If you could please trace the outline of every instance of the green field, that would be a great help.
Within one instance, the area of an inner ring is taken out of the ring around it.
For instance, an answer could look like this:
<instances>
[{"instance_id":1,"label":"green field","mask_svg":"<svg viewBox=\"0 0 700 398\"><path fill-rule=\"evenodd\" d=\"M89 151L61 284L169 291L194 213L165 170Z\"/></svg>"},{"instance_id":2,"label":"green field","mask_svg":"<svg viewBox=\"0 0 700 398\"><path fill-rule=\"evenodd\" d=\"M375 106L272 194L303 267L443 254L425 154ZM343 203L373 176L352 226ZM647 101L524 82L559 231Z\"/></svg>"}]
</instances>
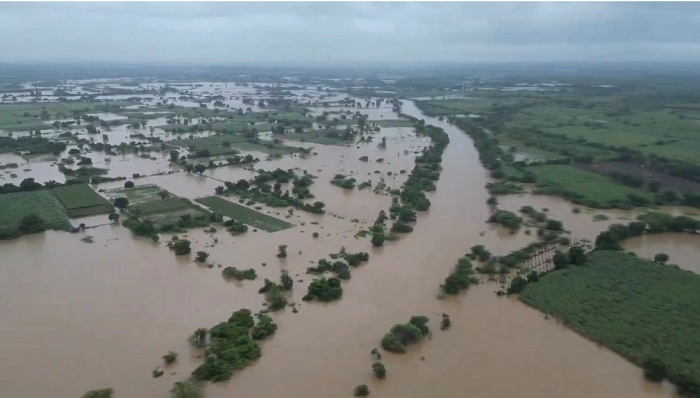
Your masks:
<instances>
[{"instance_id":1,"label":"green field","mask_svg":"<svg viewBox=\"0 0 700 398\"><path fill-rule=\"evenodd\" d=\"M114 210L111 203L96 192L88 184L77 184L75 185L68 185L54 188L53 192L68 212L71 217L78 217L85 216L108 213Z\"/></svg>"},{"instance_id":2,"label":"green field","mask_svg":"<svg viewBox=\"0 0 700 398\"><path fill-rule=\"evenodd\" d=\"M525 288L520 297L523 302L563 321L567 326L594 341L610 348L638 365L649 359L659 360L667 367L670 380L675 381L681 376L697 386L700 385L700 296L700 275L651 262L622 252L599 251L589 255L586 264L550 273Z\"/></svg>"},{"instance_id":3,"label":"green field","mask_svg":"<svg viewBox=\"0 0 700 398\"><path fill-rule=\"evenodd\" d=\"M57 199L50 191L44 189L28 192L24 192L0 194L0 234L0 239L11 239L21 235L17 228L23 217L29 214L34 213L41 217L46 223L47 229L66 230L70 229L70 225L67 214Z\"/></svg>"},{"instance_id":4,"label":"green field","mask_svg":"<svg viewBox=\"0 0 700 398\"><path fill-rule=\"evenodd\" d=\"M111 190L104 192L112 199L119 197L126 197L129 201L128 211L132 213L138 213L141 219L150 220L157 226L178 223L183 215L189 215L193 218L207 215L206 211L200 207L192 203L187 199L178 197L154 185L145 185L132 188L123 188ZM161 192L166 193L165 199L160 196Z\"/></svg>"},{"instance_id":5,"label":"green field","mask_svg":"<svg viewBox=\"0 0 700 398\"><path fill-rule=\"evenodd\" d=\"M609 178L582 170L568 165L542 165L529 167L525 169L537 175L537 186L536 193L555 194L566 194L571 200L578 199L581 203L595 207L603 207L612 206L614 202L628 202L630 194L651 200L652 196L649 192L623 185Z\"/></svg>"},{"instance_id":6,"label":"green field","mask_svg":"<svg viewBox=\"0 0 700 398\"><path fill-rule=\"evenodd\" d=\"M195 201L208 207L213 211L220 213L230 218L244 223L267 232L275 232L293 227L294 225L283 220L278 219L260 212L227 200L217 196L210 196L202 198L195 199Z\"/></svg>"},{"instance_id":7,"label":"green field","mask_svg":"<svg viewBox=\"0 0 700 398\"><path fill-rule=\"evenodd\" d=\"M337 137L327 136L328 130L313 130L309 131L304 131L303 133L299 133L293 132L287 133L279 137L283 139L295 140L320 144L323 145L343 145L347 143L347 142Z\"/></svg>"},{"instance_id":8,"label":"green field","mask_svg":"<svg viewBox=\"0 0 700 398\"><path fill-rule=\"evenodd\" d=\"M387 120L370 120L371 123L374 123L383 128L387 128L408 127L414 127L413 122L405 119L391 119Z\"/></svg>"},{"instance_id":9,"label":"green field","mask_svg":"<svg viewBox=\"0 0 700 398\"><path fill-rule=\"evenodd\" d=\"M186 148L194 147L195 151L198 151L206 149L210 151L211 156L218 156L237 152L238 151L256 151L266 153L273 155L283 155L293 153L298 151L298 149L265 141L253 142L248 141L244 136L230 134L228 135L220 135L189 139L183 139L168 141L167 144ZM221 145L225 142L230 142L230 147L225 147Z\"/></svg>"},{"instance_id":10,"label":"green field","mask_svg":"<svg viewBox=\"0 0 700 398\"><path fill-rule=\"evenodd\" d=\"M136 186L132 188L121 188L105 191L105 194L112 200L118 197L126 197L129 201L131 206L161 200L159 193L164 190L155 185L142 185L140 186Z\"/></svg>"}]
</instances>

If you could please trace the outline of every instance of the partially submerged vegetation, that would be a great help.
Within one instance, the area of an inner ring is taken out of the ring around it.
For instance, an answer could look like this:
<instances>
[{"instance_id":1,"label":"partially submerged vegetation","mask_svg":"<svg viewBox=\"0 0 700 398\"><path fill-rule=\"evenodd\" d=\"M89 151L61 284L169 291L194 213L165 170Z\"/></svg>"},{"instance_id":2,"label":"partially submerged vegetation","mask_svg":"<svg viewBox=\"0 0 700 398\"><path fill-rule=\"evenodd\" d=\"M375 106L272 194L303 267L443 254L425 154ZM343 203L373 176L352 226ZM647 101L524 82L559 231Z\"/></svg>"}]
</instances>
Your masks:
<instances>
[{"instance_id":1,"label":"partially submerged vegetation","mask_svg":"<svg viewBox=\"0 0 700 398\"><path fill-rule=\"evenodd\" d=\"M408 345L416 343L429 334L430 330L427 324L429 320L426 316L412 316L408 323L404 324L397 324L392 327L391 331L384 336L381 341L382 348L393 353L405 353Z\"/></svg>"},{"instance_id":2,"label":"partially submerged vegetation","mask_svg":"<svg viewBox=\"0 0 700 398\"><path fill-rule=\"evenodd\" d=\"M643 260L622 252L610 251L597 251L589 255L584 266L566 268L546 275L536 283L527 284L520 296L523 302L563 321L566 325L594 341L608 347L642 367L653 381L667 378L677 386L680 393L692 396L700 394L700 346L692 337L700 326L699 320L700 296L696 293L700 288L700 275Z\"/></svg>"},{"instance_id":3,"label":"partially submerged vegetation","mask_svg":"<svg viewBox=\"0 0 700 398\"><path fill-rule=\"evenodd\" d=\"M257 340L263 340L273 335L276 329L276 325L267 315L257 315L258 321L256 322L250 310L242 309L233 313L227 321L221 323L204 332L209 335L209 340L203 344L206 357L205 362L195 369L192 374L195 379L217 382L228 380L235 372L243 369L261 356L261 350ZM201 331L199 336L195 336L195 341L202 341Z\"/></svg>"},{"instance_id":4,"label":"partially submerged vegetation","mask_svg":"<svg viewBox=\"0 0 700 398\"><path fill-rule=\"evenodd\" d=\"M267 232L274 232L293 227L293 224L265 214L250 208L216 196L210 196L197 199L195 201L208 207L214 211L230 218L244 223Z\"/></svg>"}]
</instances>

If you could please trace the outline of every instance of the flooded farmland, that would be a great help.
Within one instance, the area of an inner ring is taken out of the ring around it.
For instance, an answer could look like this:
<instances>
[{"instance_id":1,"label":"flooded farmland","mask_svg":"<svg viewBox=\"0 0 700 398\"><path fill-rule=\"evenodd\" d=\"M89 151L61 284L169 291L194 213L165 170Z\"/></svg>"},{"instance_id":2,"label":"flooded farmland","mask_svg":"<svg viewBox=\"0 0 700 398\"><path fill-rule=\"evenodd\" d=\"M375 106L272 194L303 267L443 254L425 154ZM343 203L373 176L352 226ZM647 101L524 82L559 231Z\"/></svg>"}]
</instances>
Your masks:
<instances>
[{"instance_id":1,"label":"flooded farmland","mask_svg":"<svg viewBox=\"0 0 700 398\"><path fill-rule=\"evenodd\" d=\"M382 180L391 188L400 188L419 151L430 143L407 127L381 128L372 142L346 146L299 143L316 153L305 159L297 155L268 160L262 153L255 169L303 169L318 177L311 189L316 199L326 203L326 215L295 212L287 220L296 227L273 233L258 231L232 237L223 230L208 234L198 228L183 235L192 241L193 251L207 250L212 268L194 262L190 256L175 256L162 244L133 236L128 229L110 223L75 234L51 232L0 242L3 264L0 268L0 330L6 338L0 345L0 384L7 395L21 397L76 397L91 389L112 386L120 397L167 397L171 384L189 375L204 359L186 341L195 329L216 324L241 307L262 311L264 300L258 292L263 278L278 279L281 270L288 270L297 283L288 302L296 302L299 313L286 310L273 315L279 329L271 340L262 343L263 356L252 366L235 373L231 381L206 385L207 397L253 396L348 397L356 384L369 383L374 397L472 396L483 397L521 396L615 397L673 397L671 386L645 382L639 368L512 298L496 297L496 283L484 283L457 297L438 300L439 286L458 260L474 245L481 244L500 255L534 242L535 235L511 234L487 224L489 194L485 186L490 180L469 137L453 125L423 115L411 101L403 101L402 112L444 129L451 139L441 159L443 170L435 192L426 194L432 204L429 211L420 213L413 232L377 248L355 234L391 205L391 197L366 190L348 191L329 183L336 173L372 181L373 187ZM119 155L106 162L102 156L93 156L94 166L108 168L108 177L142 175L171 171L175 173L138 178L136 184L155 184L180 197L191 199L211 195L222 182L251 178L255 173L240 167L218 167L197 175L172 168L165 153L153 152L154 160L133 155ZM386 354L384 359L390 375L384 382L372 380L370 351L392 325L420 313L430 317L434 327L441 313L451 314L452 330L438 331L402 356ZM329 304L301 301L305 287L312 279L305 268L344 246L348 251L369 251L369 263L353 271L352 279L344 283L343 299ZM500 200L501 207L516 212L523 204L546 209L577 237L591 240L612 222L632 215L610 212L608 221L593 221L591 212L573 213L571 203L545 196L511 195ZM697 251L697 239L653 237L628 242L626 247L648 257L659 250L670 254L672 262L691 267L692 254ZM21 164L12 182L32 176L38 181L63 181L49 162ZM254 267L258 274L257 281L225 282L219 266ZM169 350L181 353L177 364L165 367L165 375L155 380L150 374ZM398 118L389 107L364 111L371 120ZM202 93L225 92L224 83L202 83ZM105 215L71 221L95 225L108 222ZM123 187L123 180L98 184L97 190ZM286 211L261 205L261 211L285 218ZM289 257L280 260L275 254L279 245L288 245ZM334 109L311 107L312 115ZM3 163L21 160L16 157L2 158ZM386 137L386 150L376 144ZM80 241L89 234L94 243Z\"/></svg>"}]
</instances>

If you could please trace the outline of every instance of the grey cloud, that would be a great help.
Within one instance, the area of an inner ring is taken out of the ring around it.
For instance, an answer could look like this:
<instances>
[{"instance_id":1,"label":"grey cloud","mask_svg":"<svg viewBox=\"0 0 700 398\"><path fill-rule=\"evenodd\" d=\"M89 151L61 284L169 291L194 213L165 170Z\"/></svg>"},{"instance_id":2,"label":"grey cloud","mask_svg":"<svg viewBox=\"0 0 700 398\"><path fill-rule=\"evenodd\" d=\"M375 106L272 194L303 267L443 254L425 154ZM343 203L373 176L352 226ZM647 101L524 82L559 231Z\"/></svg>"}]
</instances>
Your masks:
<instances>
[{"instance_id":1,"label":"grey cloud","mask_svg":"<svg viewBox=\"0 0 700 398\"><path fill-rule=\"evenodd\" d=\"M497 3L261 3L0 3L0 61L59 62L94 62L297 65L302 64L385 64L447 62L590 61L642 61L649 60L700 61L700 3Z\"/></svg>"}]
</instances>

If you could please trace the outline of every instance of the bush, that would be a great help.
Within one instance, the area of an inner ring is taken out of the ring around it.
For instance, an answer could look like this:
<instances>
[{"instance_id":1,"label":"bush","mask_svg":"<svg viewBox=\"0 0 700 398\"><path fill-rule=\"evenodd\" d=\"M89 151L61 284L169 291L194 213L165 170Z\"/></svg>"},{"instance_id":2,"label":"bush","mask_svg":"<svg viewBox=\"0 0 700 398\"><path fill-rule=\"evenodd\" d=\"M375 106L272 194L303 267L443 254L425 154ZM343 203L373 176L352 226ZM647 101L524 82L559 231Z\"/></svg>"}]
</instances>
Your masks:
<instances>
[{"instance_id":1,"label":"bush","mask_svg":"<svg viewBox=\"0 0 700 398\"><path fill-rule=\"evenodd\" d=\"M263 340L270 336L274 334L277 329L277 326L274 322L269 316L265 315L261 315L258 322L251 330L251 337L255 340Z\"/></svg>"},{"instance_id":2,"label":"bush","mask_svg":"<svg viewBox=\"0 0 700 398\"><path fill-rule=\"evenodd\" d=\"M384 365L380 362L375 362L372 366L372 370L376 377L380 379L384 379L386 376L386 369Z\"/></svg>"},{"instance_id":3,"label":"bush","mask_svg":"<svg viewBox=\"0 0 700 398\"><path fill-rule=\"evenodd\" d=\"M124 184L124 188L133 188L135 184L131 181L126 181Z\"/></svg>"},{"instance_id":4,"label":"bush","mask_svg":"<svg viewBox=\"0 0 700 398\"><path fill-rule=\"evenodd\" d=\"M256 280L257 276L255 269L239 270L235 267L230 266L223 269L222 272L223 277L227 279L233 279L241 281L242 280Z\"/></svg>"},{"instance_id":5,"label":"bush","mask_svg":"<svg viewBox=\"0 0 700 398\"><path fill-rule=\"evenodd\" d=\"M454 295L458 294L460 291L468 289L471 284L479 283L477 279L473 276L475 272L470 261L467 257L461 257L458 261L453 272L446 278L444 284L441 285L442 290L447 294Z\"/></svg>"},{"instance_id":6,"label":"bush","mask_svg":"<svg viewBox=\"0 0 700 398\"><path fill-rule=\"evenodd\" d=\"M667 254L663 253L656 253L654 257L654 261L660 264L664 264L669 260L669 256Z\"/></svg>"},{"instance_id":7,"label":"bush","mask_svg":"<svg viewBox=\"0 0 700 398\"><path fill-rule=\"evenodd\" d=\"M174 251L176 255L185 255L190 253L191 252L190 241L186 239L180 239L172 244L172 248Z\"/></svg>"},{"instance_id":8,"label":"bush","mask_svg":"<svg viewBox=\"0 0 700 398\"><path fill-rule=\"evenodd\" d=\"M656 359L649 359L643 362L642 367L644 371L644 375L647 380L654 382L660 382L668 376L666 366L660 360Z\"/></svg>"},{"instance_id":9,"label":"bush","mask_svg":"<svg viewBox=\"0 0 700 398\"><path fill-rule=\"evenodd\" d=\"M278 250L277 257L280 258L286 258L287 256L287 250L286 252L287 247L288 246L283 244L278 246Z\"/></svg>"},{"instance_id":10,"label":"bush","mask_svg":"<svg viewBox=\"0 0 700 398\"><path fill-rule=\"evenodd\" d=\"M196 254L195 262L205 262L209 255L209 254L203 251L198 251Z\"/></svg>"},{"instance_id":11,"label":"bush","mask_svg":"<svg viewBox=\"0 0 700 398\"><path fill-rule=\"evenodd\" d=\"M203 396L202 389L202 384L194 380L189 379L174 383L170 391L171 398L200 398Z\"/></svg>"},{"instance_id":12,"label":"bush","mask_svg":"<svg viewBox=\"0 0 700 398\"><path fill-rule=\"evenodd\" d=\"M171 364L177 361L178 354L172 351L170 351L165 355L163 357L165 364Z\"/></svg>"},{"instance_id":13,"label":"bush","mask_svg":"<svg viewBox=\"0 0 700 398\"><path fill-rule=\"evenodd\" d=\"M82 398L111 398L113 393L113 389L111 388L107 388L105 389L101 389L93 390L89 391L82 395Z\"/></svg>"},{"instance_id":14,"label":"bush","mask_svg":"<svg viewBox=\"0 0 700 398\"><path fill-rule=\"evenodd\" d=\"M382 348L388 351L396 353L404 353L408 344L414 343L422 339L424 335L428 334L429 330L427 326L428 318L423 316L413 316L408 324L397 324L392 327L391 331L384 336L381 341Z\"/></svg>"},{"instance_id":15,"label":"bush","mask_svg":"<svg viewBox=\"0 0 700 398\"><path fill-rule=\"evenodd\" d=\"M280 279L280 283L283 289L287 291L292 290L293 285L294 283L293 279L289 276L288 271L284 270L283 269Z\"/></svg>"},{"instance_id":16,"label":"bush","mask_svg":"<svg viewBox=\"0 0 700 398\"><path fill-rule=\"evenodd\" d=\"M355 387L354 392L354 396L357 397L365 397L369 395L370 393L368 388L367 385L359 385Z\"/></svg>"},{"instance_id":17,"label":"bush","mask_svg":"<svg viewBox=\"0 0 700 398\"><path fill-rule=\"evenodd\" d=\"M441 330L446 330L450 328L451 326L451 320L449 316L449 315L443 313L442 315L441 326Z\"/></svg>"},{"instance_id":18,"label":"bush","mask_svg":"<svg viewBox=\"0 0 700 398\"><path fill-rule=\"evenodd\" d=\"M34 213L30 213L23 217L20 222L18 226L18 231L24 234L30 234L42 232L46 230L46 223L41 217Z\"/></svg>"},{"instance_id":19,"label":"bush","mask_svg":"<svg viewBox=\"0 0 700 398\"><path fill-rule=\"evenodd\" d=\"M409 233L413 231L413 227L411 225L404 222L400 220L398 220L392 225L391 230L392 232L401 233Z\"/></svg>"},{"instance_id":20,"label":"bush","mask_svg":"<svg viewBox=\"0 0 700 398\"><path fill-rule=\"evenodd\" d=\"M307 297L314 298L326 302L337 300L342 297L342 288L340 279L336 278L329 278L327 279L323 278L321 279L316 279L309 284Z\"/></svg>"}]
</instances>

